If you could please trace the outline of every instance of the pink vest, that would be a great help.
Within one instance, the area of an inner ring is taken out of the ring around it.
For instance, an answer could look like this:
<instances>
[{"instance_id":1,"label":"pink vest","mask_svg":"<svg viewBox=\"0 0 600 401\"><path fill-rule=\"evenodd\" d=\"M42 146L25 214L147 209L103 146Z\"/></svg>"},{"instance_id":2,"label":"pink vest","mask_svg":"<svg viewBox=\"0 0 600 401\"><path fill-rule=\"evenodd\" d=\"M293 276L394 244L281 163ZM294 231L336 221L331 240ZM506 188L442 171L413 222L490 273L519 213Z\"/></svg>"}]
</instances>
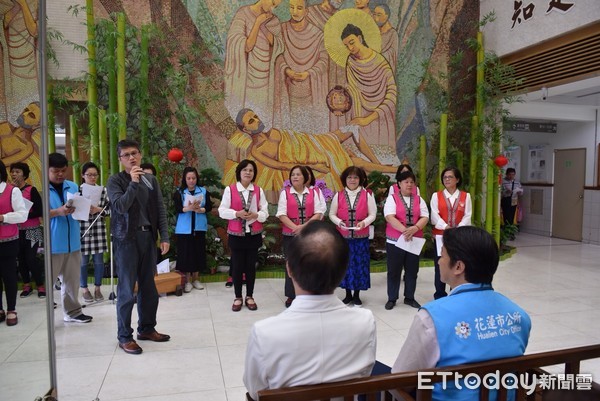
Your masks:
<instances>
[{"instance_id":1,"label":"pink vest","mask_svg":"<svg viewBox=\"0 0 600 401\"><path fill-rule=\"evenodd\" d=\"M245 236L245 232L244 225L245 221L236 217L235 219L229 221L227 230L228 234L239 236ZM238 211L244 210L244 207L241 194L238 192L236 184L233 184L229 186L231 194L231 209ZM264 230L262 224L257 221L250 225L250 234L256 234L260 233ZM254 189L251 194L252 197L256 197L256 204L260 206L260 188L256 185L254 185ZM249 205L251 202L251 198L248 201Z\"/></svg>"},{"instance_id":2,"label":"pink vest","mask_svg":"<svg viewBox=\"0 0 600 401\"><path fill-rule=\"evenodd\" d=\"M38 227L40 224L40 220L39 216L34 218L30 218L23 223L19 224L18 226L21 230ZM28 185L28 186L23 189L22 190L23 197L26 199L31 200L31 191L32 187Z\"/></svg>"},{"instance_id":3,"label":"pink vest","mask_svg":"<svg viewBox=\"0 0 600 401\"><path fill-rule=\"evenodd\" d=\"M14 211L12 205L12 192L15 187L7 183L6 187L4 191L0 196L0 214L4 215L5 214ZM10 241L11 240L18 239L19 235L18 228L17 224L10 224L0 223L0 242Z\"/></svg>"},{"instance_id":4,"label":"pink vest","mask_svg":"<svg viewBox=\"0 0 600 401\"><path fill-rule=\"evenodd\" d=\"M299 225L307 222L314 214L314 205L315 207L314 198L316 193L313 189L309 188L303 204L303 221L300 220L301 215L298 201L295 194L291 194L291 188L285 188L287 204L287 217L295 224ZM284 225L282 225L282 235L292 236L294 235L291 229ZM303 194L299 195L303 197Z\"/></svg>"},{"instance_id":5,"label":"pink vest","mask_svg":"<svg viewBox=\"0 0 600 401\"><path fill-rule=\"evenodd\" d=\"M337 216L344 222L346 226L351 227L368 217L368 193L363 187L357 196L356 210L352 211L345 190L338 192L338 207ZM345 230L337 226L337 228L344 238L365 238L369 236L369 227L359 230ZM352 221L349 219L353 217Z\"/></svg>"},{"instance_id":6,"label":"pink vest","mask_svg":"<svg viewBox=\"0 0 600 401\"><path fill-rule=\"evenodd\" d=\"M393 196L394 200L396 204L396 212L395 216L402 224L406 226L407 222L407 215L405 206L403 201L400 196L399 191L394 191ZM416 224L420 217L420 197L413 193L411 194L412 198L412 216L413 214L412 223ZM386 230L386 237L392 240L396 240L401 236L401 232L392 227L391 224L387 223ZM423 233L421 229L413 236L418 237L423 237Z\"/></svg>"}]
</instances>

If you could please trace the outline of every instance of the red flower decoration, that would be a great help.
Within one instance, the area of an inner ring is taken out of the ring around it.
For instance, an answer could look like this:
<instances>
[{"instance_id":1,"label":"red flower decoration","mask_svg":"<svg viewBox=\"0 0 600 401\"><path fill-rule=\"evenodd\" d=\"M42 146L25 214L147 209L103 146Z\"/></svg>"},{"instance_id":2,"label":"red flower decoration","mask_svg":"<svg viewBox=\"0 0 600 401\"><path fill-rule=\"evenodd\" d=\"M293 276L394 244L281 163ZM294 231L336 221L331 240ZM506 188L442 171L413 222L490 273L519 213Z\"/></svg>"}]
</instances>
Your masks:
<instances>
[{"instance_id":1,"label":"red flower decoration","mask_svg":"<svg viewBox=\"0 0 600 401\"><path fill-rule=\"evenodd\" d=\"M183 153L180 149L176 148L172 148L168 153L168 159L173 162L176 163L180 162L183 158Z\"/></svg>"}]
</instances>

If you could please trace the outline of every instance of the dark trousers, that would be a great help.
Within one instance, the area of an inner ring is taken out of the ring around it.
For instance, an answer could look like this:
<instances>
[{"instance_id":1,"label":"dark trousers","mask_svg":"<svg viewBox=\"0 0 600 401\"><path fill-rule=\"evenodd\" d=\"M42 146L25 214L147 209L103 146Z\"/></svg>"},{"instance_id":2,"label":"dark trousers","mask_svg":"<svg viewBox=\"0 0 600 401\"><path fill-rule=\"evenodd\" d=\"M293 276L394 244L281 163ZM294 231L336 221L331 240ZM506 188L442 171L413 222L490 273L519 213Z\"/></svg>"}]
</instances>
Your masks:
<instances>
[{"instance_id":1,"label":"dark trousers","mask_svg":"<svg viewBox=\"0 0 600 401\"><path fill-rule=\"evenodd\" d=\"M157 248L151 232L138 231L134 239L114 240L114 254L118 278L117 295L117 312L118 340L122 343L133 340L133 330L131 326L131 318L133 307L136 301L134 293L134 285L138 283L137 303L138 319L137 333L149 333L155 330L156 322L156 316L159 298L154 279L154 274Z\"/></svg>"},{"instance_id":2,"label":"dark trousers","mask_svg":"<svg viewBox=\"0 0 600 401\"><path fill-rule=\"evenodd\" d=\"M3 310L2 301L2 289L4 288L6 292L7 308L8 311L14 311L16 306L17 288L17 257L19 249L19 239L8 241L0 243L0 310Z\"/></svg>"},{"instance_id":3,"label":"dark trousers","mask_svg":"<svg viewBox=\"0 0 600 401\"><path fill-rule=\"evenodd\" d=\"M243 274L245 274L246 280L246 296L252 298L256 274L256 263L258 259L258 249L262 243L262 238L261 234L240 236L229 235L228 244L231 250L231 274L233 281L235 296L237 298L242 298Z\"/></svg>"},{"instance_id":4,"label":"dark trousers","mask_svg":"<svg viewBox=\"0 0 600 401\"><path fill-rule=\"evenodd\" d=\"M419 268L419 256L405 251L395 246L394 244L386 243L387 259L387 292L389 301L396 301L399 296L399 290L403 267L405 271L405 280L404 297L410 299L414 299L414 295L416 290L416 285Z\"/></svg>"},{"instance_id":5,"label":"dark trousers","mask_svg":"<svg viewBox=\"0 0 600 401\"><path fill-rule=\"evenodd\" d=\"M434 284L435 288L434 299L438 299L444 297L448 295L446 291L446 284L441 281L439 262L440 257L436 255L434 258L434 267L435 271L434 278Z\"/></svg>"},{"instance_id":6,"label":"dark trousers","mask_svg":"<svg viewBox=\"0 0 600 401\"><path fill-rule=\"evenodd\" d=\"M35 242L32 247L31 241L25 238L26 234L26 230L19 230L19 249L18 254L19 268L19 272L24 283L31 283L32 275L37 287L43 286L44 282L43 267L41 261L36 258L39 243Z\"/></svg>"},{"instance_id":7,"label":"dark trousers","mask_svg":"<svg viewBox=\"0 0 600 401\"><path fill-rule=\"evenodd\" d=\"M514 219L517 207L517 205L512 206L512 197L501 197L501 207L505 226L507 224L515 225Z\"/></svg>"},{"instance_id":8,"label":"dark trousers","mask_svg":"<svg viewBox=\"0 0 600 401\"><path fill-rule=\"evenodd\" d=\"M292 281L288 274L287 269L285 269L285 279L284 292L286 297L290 298L295 299L296 294L295 293L295 289ZM284 234L282 242L284 255L287 261L287 250L294 236L285 236Z\"/></svg>"}]
</instances>

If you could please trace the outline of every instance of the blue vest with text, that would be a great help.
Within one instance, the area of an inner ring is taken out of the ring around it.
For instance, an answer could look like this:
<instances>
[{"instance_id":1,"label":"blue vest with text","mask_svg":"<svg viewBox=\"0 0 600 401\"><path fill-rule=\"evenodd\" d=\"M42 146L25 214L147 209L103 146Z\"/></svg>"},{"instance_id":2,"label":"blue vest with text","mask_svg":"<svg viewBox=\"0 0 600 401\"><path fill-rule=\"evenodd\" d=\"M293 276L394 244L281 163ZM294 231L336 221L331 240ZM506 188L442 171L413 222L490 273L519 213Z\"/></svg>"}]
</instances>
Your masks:
<instances>
[{"instance_id":1,"label":"blue vest with text","mask_svg":"<svg viewBox=\"0 0 600 401\"><path fill-rule=\"evenodd\" d=\"M207 231L207 218L205 213L195 213L191 211L183 213L179 213L177 217L177 221L175 229L175 234L192 234L192 214L194 214L194 231ZM201 207L205 207L206 201L206 189L202 187L196 187L193 195L187 187L181 195L182 197L182 204L184 204L186 195L202 196Z\"/></svg>"},{"instance_id":2,"label":"blue vest with text","mask_svg":"<svg viewBox=\"0 0 600 401\"><path fill-rule=\"evenodd\" d=\"M436 330L440 353L440 359L435 367L442 367L524 355L528 341L531 327L531 319L523 309L501 294L495 292L490 284L474 284L468 283L458 287L448 296L429 303L422 307L431 315ZM457 388L453 379L447 381L445 390L440 383L434 385L433 400L473 401L479 400L479 389L467 389L464 382L459 383L462 389ZM490 391L490 400L496 400L497 393ZM514 390L509 393L509 400L514 399Z\"/></svg>"}]
</instances>

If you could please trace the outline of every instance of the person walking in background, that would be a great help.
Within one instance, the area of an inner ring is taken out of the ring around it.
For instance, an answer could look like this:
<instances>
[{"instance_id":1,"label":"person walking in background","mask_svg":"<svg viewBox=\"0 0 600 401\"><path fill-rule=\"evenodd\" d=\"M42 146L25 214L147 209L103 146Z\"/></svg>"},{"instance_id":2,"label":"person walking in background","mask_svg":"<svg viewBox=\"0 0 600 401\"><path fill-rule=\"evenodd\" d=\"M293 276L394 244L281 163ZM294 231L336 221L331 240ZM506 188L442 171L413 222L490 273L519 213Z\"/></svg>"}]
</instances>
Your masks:
<instances>
[{"instance_id":1,"label":"person walking in background","mask_svg":"<svg viewBox=\"0 0 600 401\"><path fill-rule=\"evenodd\" d=\"M342 171L341 179L345 186L343 190L335 194L330 205L329 218L336 226L338 230L348 243L349 247L349 264L344 278L339 285L346 290L346 295L343 301L344 305L352 303L356 307L362 307L362 302L360 298L360 291L370 289L370 262L369 239L369 225L375 220L377 209L374 197L365 188L367 184L367 177L365 172L361 167L351 166Z\"/></svg>"},{"instance_id":2,"label":"person walking in background","mask_svg":"<svg viewBox=\"0 0 600 401\"><path fill-rule=\"evenodd\" d=\"M514 168L507 168L505 176L502 181L501 198L501 207L503 216L503 220L505 225L509 224L512 225L516 224L515 219L516 210L519 203L519 199L523 193L523 189L520 182L515 179L516 171Z\"/></svg>"},{"instance_id":3,"label":"person walking in background","mask_svg":"<svg viewBox=\"0 0 600 401\"><path fill-rule=\"evenodd\" d=\"M387 222L386 233L387 241L386 245L387 257L387 284L388 300L385 305L386 311L394 308L399 295L400 282L403 268L405 272L404 304L418 309L420 305L415 298L416 285L419 266L419 256L411 253L396 246L397 241L402 235L406 241L412 241L413 237L423 238L423 230L429 219L429 212L426 204L420 196L416 195L414 190L415 178L413 172L407 171L400 174L397 178L398 190L388 195L384 207L384 215Z\"/></svg>"},{"instance_id":4,"label":"person walking in background","mask_svg":"<svg viewBox=\"0 0 600 401\"><path fill-rule=\"evenodd\" d=\"M83 323L89 323L93 318L82 313L81 305L78 300L78 291L80 279L81 250L80 231L80 223L71 217L75 210L68 197L80 191L76 183L65 179L68 167L68 159L61 153L51 153L49 157L49 197L52 263L52 282L56 282L58 277L62 283L60 287L64 322Z\"/></svg>"},{"instance_id":5,"label":"person walking in background","mask_svg":"<svg viewBox=\"0 0 600 401\"><path fill-rule=\"evenodd\" d=\"M0 263L0 322L6 320L7 326L13 326L18 323L18 319L16 309L17 287L17 259L19 248L19 229L18 224L26 221L28 214L23 198L22 194L18 187L12 185L7 182L8 175L6 167L2 161L0 161L0 252L2 263ZM5 313L2 303L2 287L6 290L7 311Z\"/></svg>"},{"instance_id":6,"label":"person walking in background","mask_svg":"<svg viewBox=\"0 0 600 401\"><path fill-rule=\"evenodd\" d=\"M43 242L43 231L40 223L40 219L43 214L43 206L42 199L38 191L34 186L27 184L26 180L29 178L30 168L26 163L18 162L10 165L10 172L12 183L22 191L23 198L33 203L29 211L27 220L23 223L19 224L19 253L18 257L19 271L23 284L23 289L20 295L22 299L32 294L33 290L31 283L32 276L35 282L38 296L40 298L45 298L46 294L43 263L36 258L38 248Z\"/></svg>"},{"instance_id":7,"label":"person walking in background","mask_svg":"<svg viewBox=\"0 0 600 401\"><path fill-rule=\"evenodd\" d=\"M194 288L200 290L204 289L199 280L199 272L206 269L206 233L208 226L206 213L212 211L212 203L208 191L203 187L198 186L200 178L195 167L184 167L180 186L172 196L177 219L175 230L177 241L177 270L186 274L186 282L184 290L187 294Z\"/></svg>"},{"instance_id":8,"label":"person walking in background","mask_svg":"<svg viewBox=\"0 0 600 401\"><path fill-rule=\"evenodd\" d=\"M257 167L254 161L244 159L236 167L235 174L237 182L225 188L219 209L219 216L228 221L228 243L231 250L231 267L235 297L231 310L239 313L244 303L248 309L253 311L257 310L257 305L253 297L256 271L256 263L258 259L258 249L262 244L263 223L268 218L268 206L264 192L261 188L253 184L257 173ZM244 273L246 278L246 299L242 299L242 282Z\"/></svg>"},{"instance_id":9,"label":"person walking in background","mask_svg":"<svg viewBox=\"0 0 600 401\"><path fill-rule=\"evenodd\" d=\"M449 167L443 170L440 178L445 189L433 194L430 202L431 212L431 223L433 226L432 234L435 241L439 241L441 236L446 229L455 227L471 225L472 206L470 194L465 191L461 191L457 188L462 182L462 174L457 168ZM441 281L440 274L440 268L438 263L440 256L436 254L434 260L435 272L434 283L435 287L434 300L447 296L445 287L445 283ZM436 250L441 247L436 243Z\"/></svg>"},{"instance_id":10,"label":"person walking in background","mask_svg":"<svg viewBox=\"0 0 600 401\"><path fill-rule=\"evenodd\" d=\"M94 301L99 302L105 300L101 291L102 280L104 272L104 263L103 256L105 252L108 252L108 247L105 217L110 214L110 210L107 206L108 202L106 187L102 187L99 203L95 206L92 202L88 221L80 221L81 237L81 249L82 257L80 271L81 269L80 286L83 291L82 295L83 299L86 303L90 303ZM96 187L99 174L98 166L92 162L87 162L82 165L81 172L84 181L84 185L80 186L80 191L84 197L89 197L86 186ZM94 280L95 288L93 296L88 288L88 265L91 256L94 268Z\"/></svg>"},{"instance_id":11,"label":"person walking in background","mask_svg":"<svg viewBox=\"0 0 600 401\"><path fill-rule=\"evenodd\" d=\"M160 234L160 246L161 254L166 254L170 249L166 212L161 191L156 178L150 174L146 174L140 166L142 156L139 145L136 141L125 139L117 143L117 152L124 170L110 177L107 183L108 196L111 202L111 230L114 240L114 255L119 279L117 290L117 323L119 347L129 354L141 354L143 350L133 339L133 330L131 326L132 310L136 300L138 316L137 339L158 342L169 341L170 336L156 331L156 316L159 302L159 298L154 279L157 256L156 242ZM138 287L137 300L133 290L137 281Z\"/></svg>"},{"instance_id":12,"label":"person walking in background","mask_svg":"<svg viewBox=\"0 0 600 401\"><path fill-rule=\"evenodd\" d=\"M310 181L310 173L304 166L296 165L290 170L289 181L292 187L287 187L282 190L280 194L276 215L282 223L282 242L284 254L287 255L287 251L289 244L294 236L298 234L307 223L312 220L320 220L327 209L325 203L320 201L321 199L315 189L309 187ZM284 293L287 298L284 306L289 307L295 298L295 293L292 281L286 271L285 278L285 282Z\"/></svg>"}]
</instances>

